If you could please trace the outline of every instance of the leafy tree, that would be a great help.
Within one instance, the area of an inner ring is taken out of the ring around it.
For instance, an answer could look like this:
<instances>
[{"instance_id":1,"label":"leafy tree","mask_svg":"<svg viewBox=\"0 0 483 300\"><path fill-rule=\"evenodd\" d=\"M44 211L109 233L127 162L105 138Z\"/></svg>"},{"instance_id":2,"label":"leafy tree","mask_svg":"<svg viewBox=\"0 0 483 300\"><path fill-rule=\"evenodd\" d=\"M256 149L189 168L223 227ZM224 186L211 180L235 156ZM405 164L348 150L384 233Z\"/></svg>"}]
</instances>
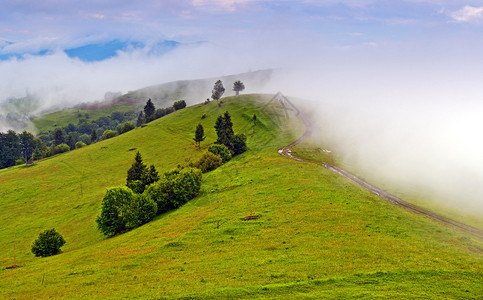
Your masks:
<instances>
[{"instance_id":1,"label":"leafy tree","mask_svg":"<svg viewBox=\"0 0 483 300\"><path fill-rule=\"evenodd\" d=\"M210 152L208 152L203 154L201 158L197 161L195 162L194 166L199 169L204 173L215 169L221 166L222 165L222 161L221 157Z\"/></svg>"},{"instance_id":2,"label":"leafy tree","mask_svg":"<svg viewBox=\"0 0 483 300\"><path fill-rule=\"evenodd\" d=\"M137 127L139 127L143 125L145 121L145 119L142 111L141 111L138 116L136 124Z\"/></svg>"},{"instance_id":3,"label":"leafy tree","mask_svg":"<svg viewBox=\"0 0 483 300\"><path fill-rule=\"evenodd\" d=\"M200 149L200 144L206 137L204 135L204 130L203 126L199 123L196 128L195 133L195 138L193 140L197 143Z\"/></svg>"},{"instance_id":4,"label":"leafy tree","mask_svg":"<svg viewBox=\"0 0 483 300\"><path fill-rule=\"evenodd\" d=\"M233 91L235 91L237 96L238 94L239 96L239 92L243 91L245 88L244 84L242 83L244 82L242 82L238 80L239 81L235 81L233 85Z\"/></svg>"},{"instance_id":5,"label":"leafy tree","mask_svg":"<svg viewBox=\"0 0 483 300\"><path fill-rule=\"evenodd\" d=\"M146 123L150 122L150 121L154 120L156 110L154 105L150 99L149 98L145 106L144 107L144 112Z\"/></svg>"},{"instance_id":6,"label":"leafy tree","mask_svg":"<svg viewBox=\"0 0 483 300\"><path fill-rule=\"evenodd\" d=\"M98 138L97 135L97 131L94 129L92 129L91 135L90 140L91 138L91 143L95 143L96 142Z\"/></svg>"},{"instance_id":7,"label":"leafy tree","mask_svg":"<svg viewBox=\"0 0 483 300\"><path fill-rule=\"evenodd\" d=\"M214 87L212 91L212 99L214 100L218 100L221 98L225 91L225 88L224 88L221 80L219 80L215 82Z\"/></svg>"},{"instance_id":8,"label":"leafy tree","mask_svg":"<svg viewBox=\"0 0 483 300\"><path fill-rule=\"evenodd\" d=\"M105 130L102 136L104 140L106 140L110 138L115 137L117 135L116 131L112 130L108 130L110 129L106 130Z\"/></svg>"},{"instance_id":9,"label":"leafy tree","mask_svg":"<svg viewBox=\"0 0 483 300\"><path fill-rule=\"evenodd\" d=\"M3 168L14 166L17 159L21 157L20 153L20 146L19 139L17 135L13 130L10 130L5 133L0 133L0 166Z\"/></svg>"},{"instance_id":10,"label":"leafy tree","mask_svg":"<svg viewBox=\"0 0 483 300\"><path fill-rule=\"evenodd\" d=\"M134 124L132 122L128 121L129 122L126 122L121 125L120 126L120 132L118 133L122 134L127 132L135 128Z\"/></svg>"},{"instance_id":11,"label":"leafy tree","mask_svg":"<svg viewBox=\"0 0 483 300\"><path fill-rule=\"evenodd\" d=\"M24 159L26 165L27 165L33 153L35 146L35 140L34 136L30 133L26 131L23 131L22 133L18 135L21 152Z\"/></svg>"},{"instance_id":12,"label":"leafy tree","mask_svg":"<svg viewBox=\"0 0 483 300\"><path fill-rule=\"evenodd\" d=\"M226 146L224 145L218 144L214 144L209 147L208 150L210 152L221 157L223 163L225 163L231 159L232 157L230 152Z\"/></svg>"},{"instance_id":13,"label":"leafy tree","mask_svg":"<svg viewBox=\"0 0 483 300\"><path fill-rule=\"evenodd\" d=\"M63 128L57 127L54 131L54 146L60 145L60 144L64 143L64 133L62 129Z\"/></svg>"},{"instance_id":14,"label":"leafy tree","mask_svg":"<svg viewBox=\"0 0 483 300\"><path fill-rule=\"evenodd\" d=\"M153 219L157 211L157 204L151 199L142 195L137 195L133 193L133 191L126 187L116 187L107 190L103 198L101 205L101 213L96 220L99 229L104 235L111 236L115 235L139 226L148 222Z\"/></svg>"},{"instance_id":15,"label":"leafy tree","mask_svg":"<svg viewBox=\"0 0 483 300\"><path fill-rule=\"evenodd\" d=\"M31 249L32 253L36 256L46 257L54 255L59 253L61 248L65 243L65 241L61 234L54 229L50 229L43 232L39 234L38 238L34 242Z\"/></svg>"},{"instance_id":16,"label":"leafy tree","mask_svg":"<svg viewBox=\"0 0 483 300\"><path fill-rule=\"evenodd\" d=\"M174 102L173 106L174 110L178 110L182 109L186 107L186 103L185 100L180 100L175 102Z\"/></svg>"}]
</instances>

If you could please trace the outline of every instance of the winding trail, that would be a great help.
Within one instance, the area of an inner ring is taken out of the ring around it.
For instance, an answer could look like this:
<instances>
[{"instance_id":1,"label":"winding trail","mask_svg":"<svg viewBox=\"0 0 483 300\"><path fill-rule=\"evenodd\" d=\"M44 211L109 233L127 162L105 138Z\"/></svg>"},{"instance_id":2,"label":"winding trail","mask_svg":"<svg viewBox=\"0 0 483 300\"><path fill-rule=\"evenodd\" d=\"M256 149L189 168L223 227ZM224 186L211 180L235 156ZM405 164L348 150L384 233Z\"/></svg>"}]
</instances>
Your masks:
<instances>
[{"instance_id":1,"label":"winding trail","mask_svg":"<svg viewBox=\"0 0 483 300\"><path fill-rule=\"evenodd\" d=\"M386 200L390 201L394 204L409 210L460 229L480 238L483 238L483 231L479 229L451 219L438 214L416 205L403 200L381 189L374 186L353 174L335 165L324 162L318 162L311 160L302 158L293 154L292 149L301 143L307 138L310 137L313 131L313 127L308 117L300 110L298 115L304 123L306 130L302 136L290 145L285 146L278 150L278 153L285 157L293 159L297 161L314 163L324 167L352 181L367 190Z\"/></svg>"}]
</instances>

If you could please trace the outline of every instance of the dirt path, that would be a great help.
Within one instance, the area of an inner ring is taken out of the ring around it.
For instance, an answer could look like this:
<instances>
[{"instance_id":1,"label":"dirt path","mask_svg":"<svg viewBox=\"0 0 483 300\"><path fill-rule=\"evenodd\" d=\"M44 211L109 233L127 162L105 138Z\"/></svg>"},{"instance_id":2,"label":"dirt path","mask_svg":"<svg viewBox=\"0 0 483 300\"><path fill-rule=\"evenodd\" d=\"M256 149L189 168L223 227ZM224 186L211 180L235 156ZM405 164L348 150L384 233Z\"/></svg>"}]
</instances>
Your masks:
<instances>
[{"instance_id":1,"label":"dirt path","mask_svg":"<svg viewBox=\"0 0 483 300\"><path fill-rule=\"evenodd\" d=\"M483 231L473 227L448 218L403 200L391 194L372 185L351 173L335 165L323 162L318 162L302 158L292 154L292 149L301 143L313 133L313 127L308 117L303 112L299 112L299 116L303 122L306 128L306 131L303 136L298 139L293 143L278 150L278 153L284 156L298 161L314 163L322 166L352 181L360 186L384 199L404 208L436 220L442 222L470 233L478 237L483 238Z\"/></svg>"}]
</instances>

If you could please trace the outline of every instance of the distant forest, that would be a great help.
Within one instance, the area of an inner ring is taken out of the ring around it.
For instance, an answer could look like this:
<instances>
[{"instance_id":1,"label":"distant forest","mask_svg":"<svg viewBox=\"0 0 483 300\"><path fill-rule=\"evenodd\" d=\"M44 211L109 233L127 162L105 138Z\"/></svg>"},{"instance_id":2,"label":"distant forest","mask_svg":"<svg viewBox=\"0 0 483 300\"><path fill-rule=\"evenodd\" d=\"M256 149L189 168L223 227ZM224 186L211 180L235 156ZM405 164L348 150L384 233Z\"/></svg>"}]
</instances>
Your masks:
<instances>
[{"instance_id":1,"label":"distant forest","mask_svg":"<svg viewBox=\"0 0 483 300\"><path fill-rule=\"evenodd\" d=\"M14 131L10 130L5 133L0 133L0 168L4 168L24 163L28 164L35 160L41 159L49 156L83 147L90 144L122 134L151 121L155 120L182 108L186 107L186 102L183 100L176 101L171 107L156 109L150 98L144 107L144 111L136 112L135 110L128 112L114 112L108 116L102 116L95 120L89 120L88 114L79 112L77 125L71 123L64 127L58 127L53 130L45 131L40 132L36 137L25 131L18 134Z\"/></svg>"}]
</instances>

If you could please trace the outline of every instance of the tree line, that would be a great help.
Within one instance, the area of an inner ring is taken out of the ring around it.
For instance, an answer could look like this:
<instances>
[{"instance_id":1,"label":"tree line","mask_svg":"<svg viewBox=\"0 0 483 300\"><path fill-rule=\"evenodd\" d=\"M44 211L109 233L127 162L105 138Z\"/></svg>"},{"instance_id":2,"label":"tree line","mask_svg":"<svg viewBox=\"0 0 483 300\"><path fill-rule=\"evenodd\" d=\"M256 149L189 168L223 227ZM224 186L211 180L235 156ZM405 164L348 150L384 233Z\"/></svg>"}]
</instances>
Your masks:
<instances>
[{"instance_id":1,"label":"tree line","mask_svg":"<svg viewBox=\"0 0 483 300\"><path fill-rule=\"evenodd\" d=\"M187 106L184 100L175 101L171 107L156 109L150 98L146 103L143 110L138 114L133 111L129 112L114 112L108 116L102 116L95 120L89 120L89 115L86 113L78 113L79 120L76 126L72 122L63 127L58 127L53 130L40 132L36 137L33 134L26 131L18 134L14 131L10 130L5 133L0 133L0 168L4 168L24 163L27 164L32 161L48 157L57 154L80 148L98 141L108 139L121 134L178 110Z\"/></svg>"}]
</instances>

